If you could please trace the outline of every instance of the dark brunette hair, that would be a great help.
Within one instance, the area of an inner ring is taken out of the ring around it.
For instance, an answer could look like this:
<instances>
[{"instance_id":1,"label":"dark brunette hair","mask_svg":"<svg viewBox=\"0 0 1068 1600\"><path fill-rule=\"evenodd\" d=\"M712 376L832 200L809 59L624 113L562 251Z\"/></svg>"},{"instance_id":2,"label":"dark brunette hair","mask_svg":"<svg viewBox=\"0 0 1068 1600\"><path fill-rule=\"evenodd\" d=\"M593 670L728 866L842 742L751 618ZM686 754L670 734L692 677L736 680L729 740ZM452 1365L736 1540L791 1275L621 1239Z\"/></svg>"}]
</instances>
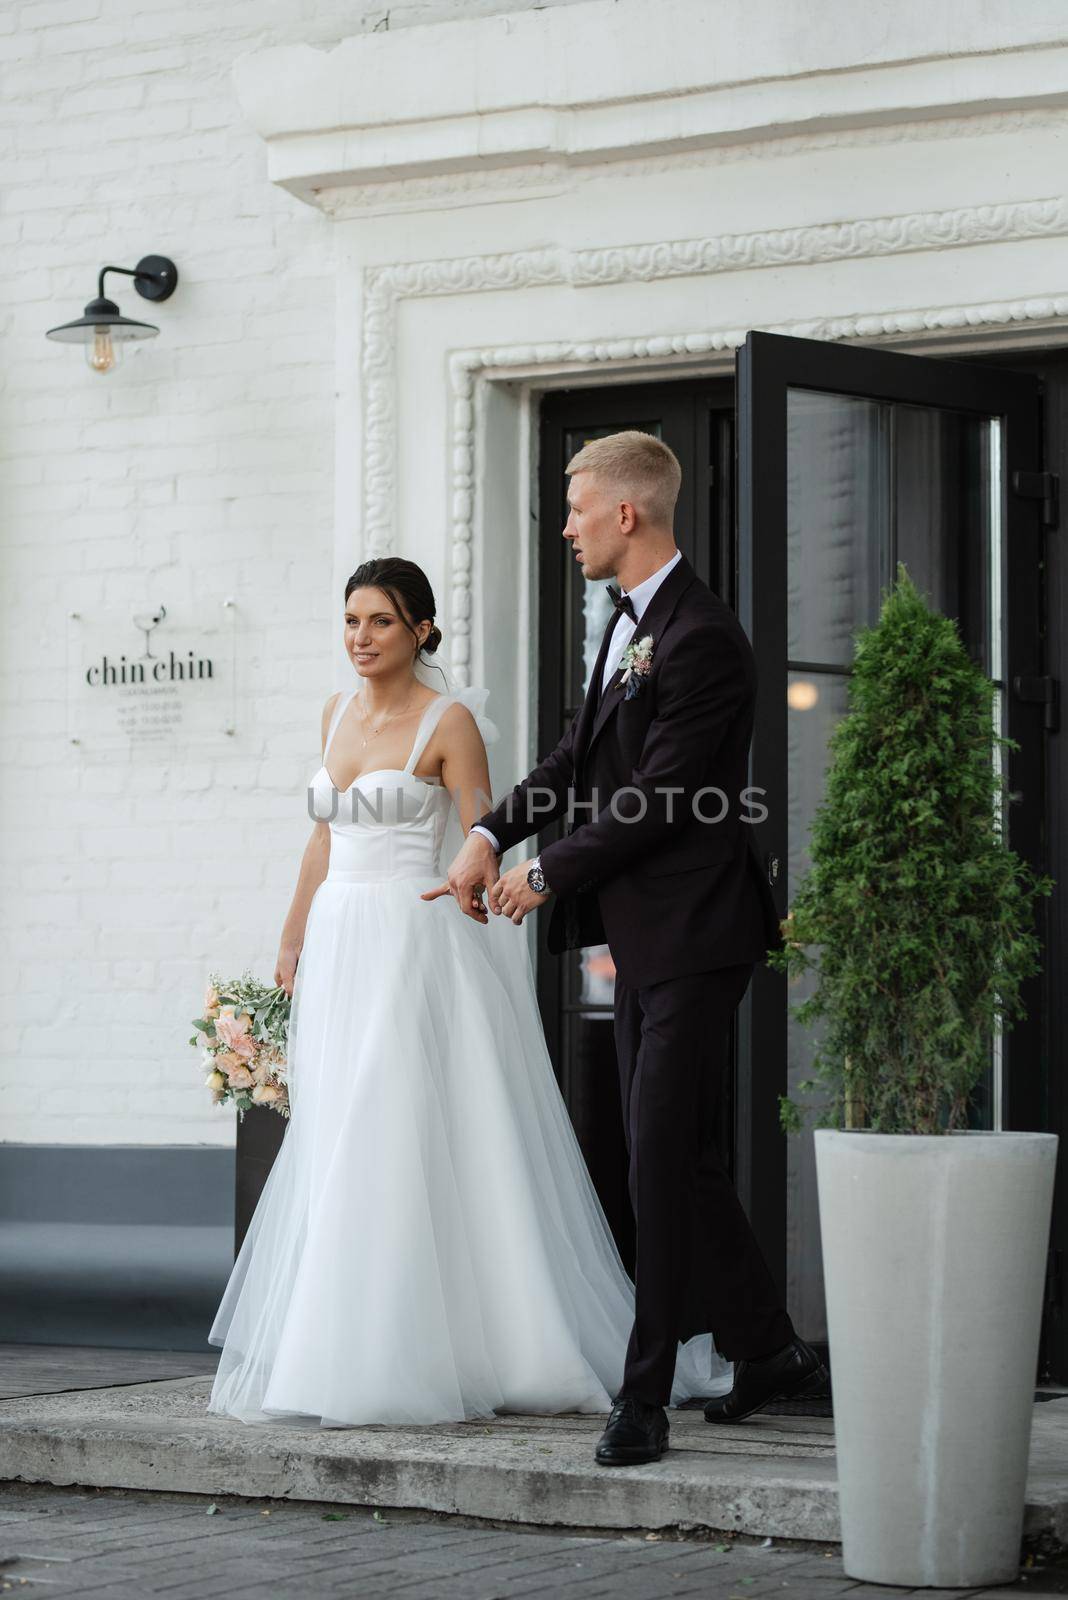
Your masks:
<instances>
[{"instance_id":1,"label":"dark brunette hair","mask_svg":"<svg viewBox=\"0 0 1068 1600\"><path fill-rule=\"evenodd\" d=\"M363 587L378 588L388 595L405 626L416 637L416 624L424 620L431 620L432 626L426 640L419 649L428 656L436 651L442 639L442 632L434 623L436 607L432 588L423 570L414 562L398 557L381 557L364 561L347 580L344 597L346 603L353 590Z\"/></svg>"}]
</instances>

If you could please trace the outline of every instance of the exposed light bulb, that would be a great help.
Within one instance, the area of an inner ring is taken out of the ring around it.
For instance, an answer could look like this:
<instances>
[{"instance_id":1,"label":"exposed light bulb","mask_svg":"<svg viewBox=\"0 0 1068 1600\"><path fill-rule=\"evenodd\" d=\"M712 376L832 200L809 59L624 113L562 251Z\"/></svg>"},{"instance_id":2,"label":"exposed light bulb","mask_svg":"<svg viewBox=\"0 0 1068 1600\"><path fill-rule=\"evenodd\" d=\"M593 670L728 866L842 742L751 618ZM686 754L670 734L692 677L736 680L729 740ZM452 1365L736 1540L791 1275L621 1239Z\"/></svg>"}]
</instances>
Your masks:
<instances>
[{"instance_id":1,"label":"exposed light bulb","mask_svg":"<svg viewBox=\"0 0 1068 1600\"><path fill-rule=\"evenodd\" d=\"M789 684L787 692L787 701L791 709L807 711L815 707L819 700L819 691L817 685L809 680L794 680Z\"/></svg>"},{"instance_id":2,"label":"exposed light bulb","mask_svg":"<svg viewBox=\"0 0 1068 1600\"><path fill-rule=\"evenodd\" d=\"M122 346L120 341L114 341L109 327L96 327L94 331L93 338L85 343L84 348L87 363L91 370L102 373L108 372L120 363Z\"/></svg>"}]
</instances>

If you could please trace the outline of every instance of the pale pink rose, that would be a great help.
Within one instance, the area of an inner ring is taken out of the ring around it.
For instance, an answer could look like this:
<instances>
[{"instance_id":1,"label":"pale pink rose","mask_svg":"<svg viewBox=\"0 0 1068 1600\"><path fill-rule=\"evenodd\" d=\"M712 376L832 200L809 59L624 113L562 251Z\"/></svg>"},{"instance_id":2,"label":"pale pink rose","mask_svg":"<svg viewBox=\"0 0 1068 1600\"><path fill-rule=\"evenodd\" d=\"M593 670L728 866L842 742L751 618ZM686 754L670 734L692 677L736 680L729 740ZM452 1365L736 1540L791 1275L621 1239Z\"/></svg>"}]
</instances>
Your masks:
<instances>
[{"instance_id":1,"label":"pale pink rose","mask_svg":"<svg viewBox=\"0 0 1068 1600\"><path fill-rule=\"evenodd\" d=\"M209 1019L219 1015L220 999L218 992L213 984L209 983L206 992L204 1002L204 1019Z\"/></svg>"},{"instance_id":2,"label":"pale pink rose","mask_svg":"<svg viewBox=\"0 0 1068 1600\"><path fill-rule=\"evenodd\" d=\"M221 1070L228 1073L244 1066L245 1064L242 1058L231 1050L222 1050L215 1055L215 1064Z\"/></svg>"},{"instance_id":3,"label":"pale pink rose","mask_svg":"<svg viewBox=\"0 0 1068 1600\"><path fill-rule=\"evenodd\" d=\"M229 1084L232 1089L244 1089L251 1088L253 1084L253 1077L246 1067L242 1067L229 1073Z\"/></svg>"},{"instance_id":4,"label":"pale pink rose","mask_svg":"<svg viewBox=\"0 0 1068 1600\"><path fill-rule=\"evenodd\" d=\"M247 1012L238 1017L220 1015L215 1022L216 1036L233 1051L245 1060L250 1060L256 1050L256 1042L248 1031L251 1019Z\"/></svg>"},{"instance_id":5,"label":"pale pink rose","mask_svg":"<svg viewBox=\"0 0 1068 1600\"><path fill-rule=\"evenodd\" d=\"M279 1090L273 1084L260 1084L252 1090L252 1099L254 1103L265 1104L273 1104L280 1099Z\"/></svg>"}]
</instances>

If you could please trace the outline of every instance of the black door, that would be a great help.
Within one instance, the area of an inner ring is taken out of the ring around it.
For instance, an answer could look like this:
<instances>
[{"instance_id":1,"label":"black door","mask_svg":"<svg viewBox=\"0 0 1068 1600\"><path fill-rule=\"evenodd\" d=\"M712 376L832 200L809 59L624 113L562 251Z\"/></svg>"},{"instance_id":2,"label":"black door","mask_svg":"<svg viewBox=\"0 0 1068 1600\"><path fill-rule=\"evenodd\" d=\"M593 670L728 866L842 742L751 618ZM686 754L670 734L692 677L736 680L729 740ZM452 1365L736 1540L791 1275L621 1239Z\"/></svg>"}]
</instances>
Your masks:
<instances>
[{"instance_id":1,"label":"black door","mask_svg":"<svg viewBox=\"0 0 1068 1600\"><path fill-rule=\"evenodd\" d=\"M681 460L683 480L676 516L676 540L704 581L734 604L733 473L734 459L733 382L700 382L561 391L548 396L542 404L539 539L539 642L538 754L554 747L581 702L610 610L604 585L585 581L561 535L566 516L566 463L588 439L632 427L663 437ZM538 991L550 1052L587 1163L628 1271L633 1267L633 1224L627 1192L626 1163L612 1027L614 968L606 946L572 953L560 960L545 949L546 918L539 918ZM725 1106L721 1142L726 1160L731 1160L731 1106ZM561 832L558 824L540 835L542 845Z\"/></svg>"},{"instance_id":2,"label":"black door","mask_svg":"<svg viewBox=\"0 0 1068 1600\"><path fill-rule=\"evenodd\" d=\"M1045 669L1042 567L1045 541L1041 501L1033 496L1042 459L1040 385L1033 375L995 367L753 333L738 354L738 613L758 655L759 683L750 780L767 788L766 839L785 869L782 903L806 865L809 821L822 793L827 735L845 708L853 629L877 620L880 596L901 560L938 609L958 619L966 647L995 684L1002 732L1020 743L1009 759L1008 841L1030 863L1045 871L1043 764L1045 709L1033 687ZM784 976L759 966L744 1002L736 1093L736 1182L801 1333L810 1338L826 1337L811 1132L785 1140L777 1120L777 1097L809 1074L811 1040L790 1017ZM995 1041L976 1125L1040 1130L1045 1124L1044 976L1028 985L1028 1020ZM791 1003L811 991L799 985L789 989Z\"/></svg>"}]
</instances>

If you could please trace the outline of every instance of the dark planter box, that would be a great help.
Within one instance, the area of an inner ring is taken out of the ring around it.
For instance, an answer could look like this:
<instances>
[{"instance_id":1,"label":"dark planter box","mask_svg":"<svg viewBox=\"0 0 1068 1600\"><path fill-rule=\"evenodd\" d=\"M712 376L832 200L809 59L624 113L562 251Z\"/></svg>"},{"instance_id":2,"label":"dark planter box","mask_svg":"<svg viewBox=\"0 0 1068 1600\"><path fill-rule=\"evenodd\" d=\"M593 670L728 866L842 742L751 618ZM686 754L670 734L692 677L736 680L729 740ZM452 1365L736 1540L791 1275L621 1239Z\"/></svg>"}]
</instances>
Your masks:
<instances>
[{"instance_id":1,"label":"dark planter box","mask_svg":"<svg viewBox=\"0 0 1068 1600\"><path fill-rule=\"evenodd\" d=\"M288 1119L278 1112L267 1107L255 1106L237 1116L234 1245L235 1260L240 1249L262 1191L289 1124Z\"/></svg>"}]
</instances>

